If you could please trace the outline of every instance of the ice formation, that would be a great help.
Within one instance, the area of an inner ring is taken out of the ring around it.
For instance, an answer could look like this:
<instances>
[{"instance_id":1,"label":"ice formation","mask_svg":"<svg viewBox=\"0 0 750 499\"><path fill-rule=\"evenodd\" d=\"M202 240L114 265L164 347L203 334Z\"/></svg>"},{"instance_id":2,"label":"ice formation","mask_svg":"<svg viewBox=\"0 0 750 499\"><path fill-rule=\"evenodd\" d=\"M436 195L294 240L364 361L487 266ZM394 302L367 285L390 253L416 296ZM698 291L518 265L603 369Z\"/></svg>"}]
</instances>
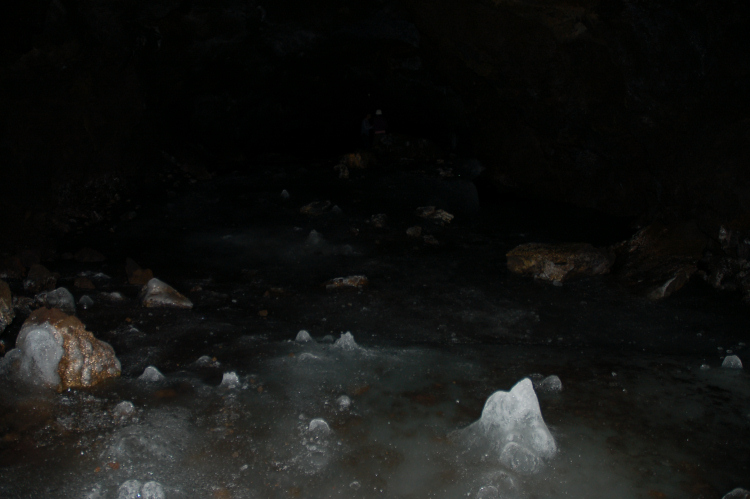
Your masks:
<instances>
[{"instance_id":1,"label":"ice formation","mask_svg":"<svg viewBox=\"0 0 750 499\"><path fill-rule=\"evenodd\" d=\"M309 424L308 430L312 433L323 435L327 435L331 432L330 428L327 422L321 418L317 418L312 420Z\"/></svg>"},{"instance_id":2,"label":"ice formation","mask_svg":"<svg viewBox=\"0 0 750 499\"><path fill-rule=\"evenodd\" d=\"M235 389L240 387L241 383L239 378L236 372L225 372L223 376L220 386L224 388L231 389Z\"/></svg>"},{"instance_id":3,"label":"ice formation","mask_svg":"<svg viewBox=\"0 0 750 499\"><path fill-rule=\"evenodd\" d=\"M136 480L128 480L119 487L117 499L165 499L165 493L163 487L157 481L150 481L142 485L140 481Z\"/></svg>"},{"instance_id":4,"label":"ice formation","mask_svg":"<svg viewBox=\"0 0 750 499\"><path fill-rule=\"evenodd\" d=\"M141 381L150 382L157 382L164 381L165 377L156 367L152 366L147 366L142 374L137 378Z\"/></svg>"},{"instance_id":5,"label":"ice formation","mask_svg":"<svg viewBox=\"0 0 750 499\"><path fill-rule=\"evenodd\" d=\"M342 411L350 409L350 408L352 404L351 398L346 395L341 395L336 401L337 407L338 405L339 410L343 410Z\"/></svg>"},{"instance_id":6,"label":"ice formation","mask_svg":"<svg viewBox=\"0 0 750 499\"><path fill-rule=\"evenodd\" d=\"M341 334L340 338L335 341L332 347L345 351L354 351L360 349L359 345L355 341L353 336L350 332L346 332Z\"/></svg>"},{"instance_id":7,"label":"ice formation","mask_svg":"<svg viewBox=\"0 0 750 499\"><path fill-rule=\"evenodd\" d=\"M184 308L189 309L193 307L193 303L187 298L170 286L157 278L152 278L142 289L140 295L141 304L145 307L165 307Z\"/></svg>"},{"instance_id":8,"label":"ice formation","mask_svg":"<svg viewBox=\"0 0 750 499\"><path fill-rule=\"evenodd\" d=\"M743 367L742 363L738 356L734 355L729 355L724 358L721 368L736 369L742 369Z\"/></svg>"},{"instance_id":9,"label":"ice formation","mask_svg":"<svg viewBox=\"0 0 750 499\"><path fill-rule=\"evenodd\" d=\"M544 378L540 383L539 381L538 387L534 387L538 390L544 392L561 392L563 387L560 378L556 375L551 375Z\"/></svg>"},{"instance_id":10,"label":"ice formation","mask_svg":"<svg viewBox=\"0 0 750 499\"><path fill-rule=\"evenodd\" d=\"M295 339L296 342L301 343L314 342L313 338L311 336L307 330L300 330L297 335Z\"/></svg>"},{"instance_id":11,"label":"ice formation","mask_svg":"<svg viewBox=\"0 0 750 499\"><path fill-rule=\"evenodd\" d=\"M527 475L537 473L543 466L542 458L551 458L557 453L556 444L542 417L540 407L530 379L526 378L519 382L508 392L498 391L491 395L486 402L480 419L468 427L456 433L460 438L465 439L470 447L488 446L491 453L502 463L517 473Z\"/></svg>"}]
</instances>

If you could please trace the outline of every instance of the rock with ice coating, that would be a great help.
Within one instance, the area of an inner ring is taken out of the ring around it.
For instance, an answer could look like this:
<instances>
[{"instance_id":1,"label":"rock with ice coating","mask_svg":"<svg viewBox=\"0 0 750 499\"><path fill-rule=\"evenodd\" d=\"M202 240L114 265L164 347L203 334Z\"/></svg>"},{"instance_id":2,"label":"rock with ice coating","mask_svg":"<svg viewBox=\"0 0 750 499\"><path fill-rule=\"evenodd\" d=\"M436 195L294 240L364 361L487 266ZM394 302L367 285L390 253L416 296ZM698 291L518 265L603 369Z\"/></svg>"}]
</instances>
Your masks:
<instances>
[{"instance_id":1,"label":"rock with ice coating","mask_svg":"<svg viewBox=\"0 0 750 499\"><path fill-rule=\"evenodd\" d=\"M9 370L25 383L53 388L61 391L70 388L82 388L94 386L108 378L120 375L120 363L110 345L95 338L76 317L68 315L58 309L41 308L33 312L25 322L16 340L16 348L10 351L2 360L2 371Z\"/></svg>"},{"instance_id":2,"label":"rock with ice coating","mask_svg":"<svg viewBox=\"0 0 750 499\"><path fill-rule=\"evenodd\" d=\"M737 488L724 495L722 499L750 499L750 491L741 488Z\"/></svg>"},{"instance_id":3,"label":"rock with ice coating","mask_svg":"<svg viewBox=\"0 0 750 499\"><path fill-rule=\"evenodd\" d=\"M327 422L321 418L317 418L312 420L309 424L308 431L318 434L322 435L326 435L331 432L330 428Z\"/></svg>"},{"instance_id":4,"label":"rock with ice coating","mask_svg":"<svg viewBox=\"0 0 750 499\"><path fill-rule=\"evenodd\" d=\"M540 471L543 464L542 458L552 458L557 452L556 444L542 417L540 407L530 379L526 378L519 382L508 392L498 391L491 395L486 402L480 419L468 427L456 433L460 438L464 438L470 446L487 446L499 461L520 474L532 474Z\"/></svg>"},{"instance_id":5,"label":"rock with ice coating","mask_svg":"<svg viewBox=\"0 0 750 499\"><path fill-rule=\"evenodd\" d=\"M345 333L341 334L340 338L334 342L333 347L341 350L348 351L354 351L360 349L358 345L355 341L353 336L350 331Z\"/></svg>"},{"instance_id":6,"label":"rock with ice coating","mask_svg":"<svg viewBox=\"0 0 750 499\"><path fill-rule=\"evenodd\" d=\"M743 367L742 363L738 356L734 355L729 355L724 358L721 368L736 369L742 369Z\"/></svg>"},{"instance_id":7,"label":"rock with ice coating","mask_svg":"<svg viewBox=\"0 0 750 499\"><path fill-rule=\"evenodd\" d=\"M297 335L295 339L296 342L303 343L314 342L314 340L311 336L307 330L300 330Z\"/></svg>"},{"instance_id":8,"label":"rock with ice coating","mask_svg":"<svg viewBox=\"0 0 750 499\"><path fill-rule=\"evenodd\" d=\"M165 377L156 367L152 366L147 366L144 370L144 372L140 375L138 379L145 382L157 382L164 381Z\"/></svg>"},{"instance_id":9,"label":"rock with ice coating","mask_svg":"<svg viewBox=\"0 0 750 499\"><path fill-rule=\"evenodd\" d=\"M239 378L236 372L225 372L223 376L220 386L227 389L235 389L240 387L241 383Z\"/></svg>"},{"instance_id":10,"label":"rock with ice coating","mask_svg":"<svg viewBox=\"0 0 750 499\"><path fill-rule=\"evenodd\" d=\"M351 408L352 402L350 398L346 395L341 395L336 401L337 407L338 405L339 410L347 410Z\"/></svg>"},{"instance_id":11,"label":"rock with ice coating","mask_svg":"<svg viewBox=\"0 0 750 499\"><path fill-rule=\"evenodd\" d=\"M539 391L546 392L561 392L563 387L560 378L556 375L550 375L542 380L535 388Z\"/></svg>"},{"instance_id":12,"label":"rock with ice coating","mask_svg":"<svg viewBox=\"0 0 750 499\"><path fill-rule=\"evenodd\" d=\"M71 292L65 288L61 287L52 291L48 291L40 293L35 297L35 301L41 306L44 306L48 308L57 308L69 314L75 314L76 309L75 304L75 300Z\"/></svg>"},{"instance_id":13,"label":"rock with ice coating","mask_svg":"<svg viewBox=\"0 0 750 499\"><path fill-rule=\"evenodd\" d=\"M143 287L140 293L141 304L145 307L171 307L189 309L193 307L193 303L187 298L178 292L173 288L157 278L153 278Z\"/></svg>"}]
</instances>

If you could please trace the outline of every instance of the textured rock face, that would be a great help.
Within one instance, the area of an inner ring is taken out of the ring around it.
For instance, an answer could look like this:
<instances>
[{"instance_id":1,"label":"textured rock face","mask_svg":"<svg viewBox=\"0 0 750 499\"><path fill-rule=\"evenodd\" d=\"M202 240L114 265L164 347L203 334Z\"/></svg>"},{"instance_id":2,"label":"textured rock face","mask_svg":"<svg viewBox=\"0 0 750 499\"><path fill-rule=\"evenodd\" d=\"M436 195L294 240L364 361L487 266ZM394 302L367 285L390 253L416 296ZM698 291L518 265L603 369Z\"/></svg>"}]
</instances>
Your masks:
<instances>
[{"instance_id":1,"label":"textured rock face","mask_svg":"<svg viewBox=\"0 0 750 499\"><path fill-rule=\"evenodd\" d=\"M560 282L576 276L590 276L608 273L614 261L613 256L602 250L585 243L553 244L527 243L519 246L507 253L507 265L509 270L515 273L532 276L539 279Z\"/></svg>"},{"instance_id":2,"label":"textured rock face","mask_svg":"<svg viewBox=\"0 0 750 499\"><path fill-rule=\"evenodd\" d=\"M697 269L697 263L703 256L708 240L707 236L701 232L695 224L686 222L667 225L655 223L641 230L630 239L614 248L618 256L617 275L634 289L653 299L661 299L670 295L684 286Z\"/></svg>"},{"instance_id":3,"label":"textured rock face","mask_svg":"<svg viewBox=\"0 0 750 499\"><path fill-rule=\"evenodd\" d=\"M7 356L13 370L22 381L37 385L46 386L60 391L70 388L84 388L93 386L107 379L120 375L120 363L110 345L95 338L92 333L86 330L80 320L57 309L38 309L29 316L18 335L15 348Z\"/></svg>"},{"instance_id":4,"label":"textured rock face","mask_svg":"<svg viewBox=\"0 0 750 499\"><path fill-rule=\"evenodd\" d=\"M0 280L0 332L2 332L12 321L14 317L14 312L12 304L12 295L8 284L2 280Z\"/></svg>"}]
</instances>

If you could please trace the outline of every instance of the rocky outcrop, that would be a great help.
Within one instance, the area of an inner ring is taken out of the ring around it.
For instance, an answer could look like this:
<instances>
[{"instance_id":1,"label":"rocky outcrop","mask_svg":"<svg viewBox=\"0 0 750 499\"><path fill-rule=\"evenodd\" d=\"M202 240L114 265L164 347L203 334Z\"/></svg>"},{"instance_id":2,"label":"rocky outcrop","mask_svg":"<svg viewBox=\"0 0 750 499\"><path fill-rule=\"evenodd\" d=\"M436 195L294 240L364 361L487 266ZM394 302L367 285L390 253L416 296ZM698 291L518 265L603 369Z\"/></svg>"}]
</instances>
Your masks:
<instances>
[{"instance_id":1,"label":"rocky outcrop","mask_svg":"<svg viewBox=\"0 0 750 499\"><path fill-rule=\"evenodd\" d=\"M665 298L684 286L695 272L707 246L709 239L697 226L694 222L683 222L666 225L661 223L655 223L642 229L629 240L622 243L614 248L617 258L616 274L631 288L653 299Z\"/></svg>"},{"instance_id":2,"label":"rocky outcrop","mask_svg":"<svg viewBox=\"0 0 750 499\"><path fill-rule=\"evenodd\" d=\"M6 281L0 280L0 333L11 323L14 318L14 311L12 303L12 296L11 291Z\"/></svg>"},{"instance_id":3,"label":"rocky outcrop","mask_svg":"<svg viewBox=\"0 0 750 499\"><path fill-rule=\"evenodd\" d=\"M48 387L60 391L70 388L86 388L94 386L110 378L119 376L121 371L120 363L110 345L95 338L76 317L68 315L60 310L42 308L33 312L25 322L16 340L16 348L10 351L2 361L4 371L8 369L21 381L29 384Z\"/></svg>"},{"instance_id":4,"label":"rocky outcrop","mask_svg":"<svg viewBox=\"0 0 750 499\"><path fill-rule=\"evenodd\" d=\"M574 243L552 244L528 243L518 246L507 253L507 267L512 272L524 275L529 275L537 279L555 282L561 282L574 277L599 275L608 273L614 261L613 255L602 249L598 249L587 243Z\"/></svg>"}]
</instances>

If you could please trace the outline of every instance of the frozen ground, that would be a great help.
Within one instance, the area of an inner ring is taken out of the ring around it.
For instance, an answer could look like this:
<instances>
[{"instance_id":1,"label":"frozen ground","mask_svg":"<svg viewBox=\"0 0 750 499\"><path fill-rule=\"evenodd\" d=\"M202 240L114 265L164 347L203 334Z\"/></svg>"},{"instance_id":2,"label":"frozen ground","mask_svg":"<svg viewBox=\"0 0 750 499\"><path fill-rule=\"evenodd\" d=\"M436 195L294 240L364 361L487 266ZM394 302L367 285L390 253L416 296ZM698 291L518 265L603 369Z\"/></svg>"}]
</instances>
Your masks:
<instances>
[{"instance_id":1,"label":"frozen ground","mask_svg":"<svg viewBox=\"0 0 750 499\"><path fill-rule=\"evenodd\" d=\"M144 206L138 217L105 236L87 235L85 241L111 256L108 262L86 268L112 276L97 291L122 293L124 300L113 301L93 292L94 305L77 311L89 330L113 345L122 363L123 377L94 391L27 393L5 382L0 387L0 497L6 498L288 498L429 498L715 498L737 487L750 488L750 379L745 370L721 369L722 359L732 352L747 365L747 312L736 299L692 286L665 302L653 303L628 293L604 277L553 287L507 274L504 253L516 244L537 240L608 238L606 222L578 217L565 225L559 212L551 220L512 203L445 227L432 226L406 212L390 212L362 182L339 185L291 174L264 185L250 177L221 178ZM541 412L558 448L535 475L516 473L497 460L484 446L470 445L459 432L479 419L487 398L529 376L536 381L553 374L562 380L563 391L537 391ZM139 308L138 288L120 284L124 256L131 256L192 300L193 310ZM370 285L360 290L325 291L324 281L350 275L367 275ZM298 208L317 198L329 199L343 210L307 219ZM405 228L421 223L439 242L438 247L406 236ZM388 212L388 228L375 228L365 221L379 212ZM83 270L72 265L58 269L64 279ZM294 341L304 328L315 341ZM165 376L151 375L138 379L152 365ZM281 189L289 189L290 200L281 199Z\"/></svg>"}]
</instances>

